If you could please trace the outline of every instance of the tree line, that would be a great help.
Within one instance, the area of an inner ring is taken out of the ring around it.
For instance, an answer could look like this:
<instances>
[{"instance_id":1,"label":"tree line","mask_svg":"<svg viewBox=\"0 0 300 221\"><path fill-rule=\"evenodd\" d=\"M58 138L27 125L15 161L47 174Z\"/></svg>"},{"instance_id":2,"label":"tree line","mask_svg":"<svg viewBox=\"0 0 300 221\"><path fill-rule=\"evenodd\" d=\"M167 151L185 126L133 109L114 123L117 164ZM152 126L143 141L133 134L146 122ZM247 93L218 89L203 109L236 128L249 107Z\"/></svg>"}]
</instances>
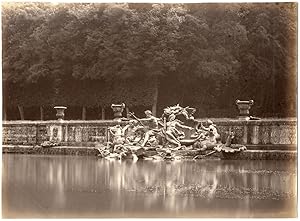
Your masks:
<instances>
[{"instance_id":1,"label":"tree line","mask_svg":"<svg viewBox=\"0 0 300 221\"><path fill-rule=\"evenodd\" d=\"M189 105L197 108L196 117L232 117L237 115L235 99L254 99L253 113L260 117L276 116L296 116L296 3L230 4L103 4L96 3L68 4L32 3L2 3L3 69L3 111L5 120L12 118L13 108L18 108L20 120L26 118L26 108L34 107L40 111L40 118L44 118L44 110L55 105L64 105L70 107L80 107L82 113L80 117L86 119L87 109L96 108L103 118L112 103L125 103L129 109L150 108L155 115L159 115L163 107L179 103L183 106Z\"/></svg>"}]
</instances>

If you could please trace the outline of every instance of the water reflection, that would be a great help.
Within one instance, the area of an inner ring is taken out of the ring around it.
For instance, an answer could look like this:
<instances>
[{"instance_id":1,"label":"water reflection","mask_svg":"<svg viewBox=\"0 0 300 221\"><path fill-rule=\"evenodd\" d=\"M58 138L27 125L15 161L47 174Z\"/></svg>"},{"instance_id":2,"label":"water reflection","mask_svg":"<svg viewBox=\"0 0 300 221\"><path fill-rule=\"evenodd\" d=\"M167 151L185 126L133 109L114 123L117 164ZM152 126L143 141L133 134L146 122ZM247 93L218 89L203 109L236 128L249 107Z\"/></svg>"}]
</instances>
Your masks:
<instances>
[{"instance_id":1,"label":"water reflection","mask_svg":"<svg viewBox=\"0 0 300 221\"><path fill-rule=\"evenodd\" d=\"M295 212L296 190L295 186L296 176L294 163L275 161L227 161L205 160L196 162L192 161L175 161L171 162L155 161L111 161L90 157L13 155L3 154L3 214L7 217L90 217L149 216L154 217L163 216L233 217L293 216Z\"/></svg>"}]
</instances>

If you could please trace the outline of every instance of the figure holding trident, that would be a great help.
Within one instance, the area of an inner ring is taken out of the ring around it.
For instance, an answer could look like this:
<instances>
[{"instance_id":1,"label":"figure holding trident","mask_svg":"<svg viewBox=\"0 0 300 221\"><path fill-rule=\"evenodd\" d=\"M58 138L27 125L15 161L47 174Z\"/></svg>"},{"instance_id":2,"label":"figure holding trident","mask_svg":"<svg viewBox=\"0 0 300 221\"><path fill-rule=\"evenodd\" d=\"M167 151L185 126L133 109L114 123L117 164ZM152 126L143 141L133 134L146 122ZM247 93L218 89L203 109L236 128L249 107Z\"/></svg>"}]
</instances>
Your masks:
<instances>
[{"instance_id":1,"label":"figure holding trident","mask_svg":"<svg viewBox=\"0 0 300 221\"><path fill-rule=\"evenodd\" d=\"M137 118L133 113L129 114L136 119L141 125L144 132L145 132L144 139L141 145L143 147L145 147L150 138L151 137L155 136L156 133L160 132L159 127L159 121L160 119L155 117L150 110L146 110L145 112L146 118L140 118L142 119ZM145 149L147 149L146 147Z\"/></svg>"}]
</instances>

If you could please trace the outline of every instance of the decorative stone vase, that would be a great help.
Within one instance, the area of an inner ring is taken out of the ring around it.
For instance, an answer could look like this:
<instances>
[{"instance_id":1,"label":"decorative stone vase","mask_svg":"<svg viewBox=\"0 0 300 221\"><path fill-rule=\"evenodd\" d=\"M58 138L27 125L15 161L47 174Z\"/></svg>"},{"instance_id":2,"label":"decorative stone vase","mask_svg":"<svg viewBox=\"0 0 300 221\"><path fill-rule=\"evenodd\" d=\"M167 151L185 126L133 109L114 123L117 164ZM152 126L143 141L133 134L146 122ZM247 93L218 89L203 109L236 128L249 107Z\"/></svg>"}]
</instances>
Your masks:
<instances>
[{"instance_id":1,"label":"decorative stone vase","mask_svg":"<svg viewBox=\"0 0 300 221\"><path fill-rule=\"evenodd\" d=\"M64 113L65 109L67 109L67 107L61 106L55 106L54 109L56 109L57 113L56 114L56 118L57 116L58 120L62 121L64 118L65 114Z\"/></svg>"},{"instance_id":2,"label":"decorative stone vase","mask_svg":"<svg viewBox=\"0 0 300 221\"><path fill-rule=\"evenodd\" d=\"M248 117L249 117L250 112L249 111L251 107L254 103L254 101L252 100L246 101L236 100L236 105L237 105L240 112L239 113L239 118L243 118L244 119Z\"/></svg>"},{"instance_id":3,"label":"decorative stone vase","mask_svg":"<svg viewBox=\"0 0 300 221\"><path fill-rule=\"evenodd\" d=\"M121 104L112 104L111 107L114 113L114 119L118 119L122 117L122 114L124 110L125 106L125 104L123 103Z\"/></svg>"}]
</instances>

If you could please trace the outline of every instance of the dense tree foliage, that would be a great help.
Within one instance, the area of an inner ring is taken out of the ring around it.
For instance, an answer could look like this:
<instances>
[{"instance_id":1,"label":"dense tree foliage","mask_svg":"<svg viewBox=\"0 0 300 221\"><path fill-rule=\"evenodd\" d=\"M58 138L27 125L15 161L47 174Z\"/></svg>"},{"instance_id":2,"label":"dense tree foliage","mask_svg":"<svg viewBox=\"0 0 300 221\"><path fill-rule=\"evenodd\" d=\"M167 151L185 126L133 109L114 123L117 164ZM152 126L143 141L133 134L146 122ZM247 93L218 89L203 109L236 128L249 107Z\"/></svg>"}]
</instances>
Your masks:
<instances>
[{"instance_id":1,"label":"dense tree foliage","mask_svg":"<svg viewBox=\"0 0 300 221\"><path fill-rule=\"evenodd\" d=\"M22 118L24 114L23 107L40 106L41 113L44 107L61 105L82 107L82 118L85 119L86 108L102 108L103 113L112 103L123 102L130 108L143 107L152 108L154 114L164 106L178 103L197 107L198 116L232 117L238 114L234 103L236 99L254 99L256 103L253 109L256 116L294 116L296 108L296 5L292 3L244 4L62 4L55 5L40 3L4 3L2 7L4 108L18 107Z\"/></svg>"}]
</instances>

